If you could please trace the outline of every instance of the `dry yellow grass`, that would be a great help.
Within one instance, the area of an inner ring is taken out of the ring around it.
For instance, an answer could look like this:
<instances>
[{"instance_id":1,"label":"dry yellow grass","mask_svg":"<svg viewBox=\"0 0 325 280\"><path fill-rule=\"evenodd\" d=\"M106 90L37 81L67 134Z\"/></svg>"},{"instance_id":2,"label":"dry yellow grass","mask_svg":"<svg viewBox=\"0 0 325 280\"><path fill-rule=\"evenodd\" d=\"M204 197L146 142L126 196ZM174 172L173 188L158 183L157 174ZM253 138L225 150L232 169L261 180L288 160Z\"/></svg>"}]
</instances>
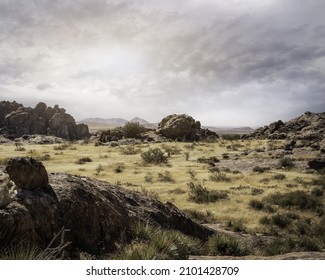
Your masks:
<instances>
[{"instance_id":1,"label":"dry yellow grass","mask_svg":"<svg viewBox=\"0 0 325 280\"><path fill-rule=\"evenodd\" d=\"M62 172L104 180L113 184L118 184L123 187L158 197L163 202L170 201L181 209L187 209L196 210L204 213L208 211L214 215L216 222L225 225L230 222L240 222L246 227L248 231L259 232L263 229L258 220L266 213L253 210L249 205L250 199L260 199L276 191L285 192L292 190L306 189L298 178L302 178L306 181L311 181L316 175L303 173L292 170L271 170L262 174L250 171L235 174L230 170L222 171L229 180L217 182L210 179L212 174L209 170L209 165L197 162L197 158L214 156L222 160L225 153L232 157L236 155L242 159L241 153L248 149L267 149L282 146L282 141L226 141L213 143L159 143L134 145L134 150L138 150L138 154L124 155L121 147L97 146L90 144L69 144L66 148L62 145L23 145L24 151L16 151L17 147L13 144L0 145L1 159L2 164L6 158L21 156L31 156L42 160L48 172ZM189 189L187 185L191 180L211 190L223 190L228 192L229 198L212 203L197 204L188 200L189 194ZM154 165L143 164L140 154L150 148L160 148L169 152L168 164ZM166 182L161 180L158 173L169 174L174 182ZM82 164L76 162L83 158L89 158L93 161ZM277 174L282 174L286 177L282 180L277 180L272 177ZM268 159L267 152L260 156ZM251 154L247 158L255 157Z\"/></svg>"}]
</instances>

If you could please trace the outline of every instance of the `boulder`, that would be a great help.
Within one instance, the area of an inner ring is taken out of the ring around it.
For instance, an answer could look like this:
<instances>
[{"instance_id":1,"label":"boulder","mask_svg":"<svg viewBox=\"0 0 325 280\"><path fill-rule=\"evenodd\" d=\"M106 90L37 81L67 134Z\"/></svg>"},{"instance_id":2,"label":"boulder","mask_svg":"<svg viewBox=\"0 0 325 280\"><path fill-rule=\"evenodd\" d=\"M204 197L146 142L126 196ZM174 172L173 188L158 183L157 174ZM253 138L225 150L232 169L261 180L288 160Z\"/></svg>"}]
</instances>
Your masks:
<instances>
[{"instance_id":1,"label":"boulder","mask_svg":"<svg viewBox=\"0 0 325 280\"><path fill-rule=\"evenodd\" d=\"M46 247L50 242L55 234L63 227L70 230L69 239L73 248L93 254L98 254L110 252L115 249L116 243L129 240L131 236L131 228L133 224L142 222L168 229L175 229L191 236L206 240L214 231L196 223L189 218L171 203L164 203L134 191L127 190L103 181L61 173L50 173L48 188L39 188L19 189L16 199L0 210L0 226L2 230L14 231L12 238L34 241L42 247ZM25 173L26 164L33 163L32 173L42 164L30 158L11 160L6 168L10 176L19 188L24 180L30 183L31 179L23 179L19 177L18 172ZM13 162L16 166L15 174L12 178ZM36 183L40 186L46 183L45 179L43 182Z\"/></svg>"},{"instance_id":2,"label":"boulder","mask_svg":"<svg viewBox=\"0 0 325 280\"><path fill-rule=\"evenodd\" d=\"M323 169L325 169L325 158L316 158L308 161L308 166L312 169L319 171Z\"/></svg>"},{"instance_id":3,"label":"boulder","mask_svg":"<svg viewBox=\"0 0 325 280\"><path fill-rule=\"evenodd\" d=\"M90 136L88 126L84 124L77 125L73 117L66 113L65 109L61 108L57 105L53 107L47 107L46 103L41 102L36 105L34 109L28 107L24 107L20 104L13 102L0 102L0 108L4 111L0 111L0 133L4 134L11 139L20 137L24 135L38 134L54 136L63 138L67 140L78 140L87 138Z\"/></svg>"},{"instance_id":4,"label":"boulder","mask_svg":"<svg viewBox=\"0 0 325 280\"><path fill-rule=\"evenodd\" d=\"M15 183L18 188L24 189L28 189L32 190L44 187L47 187L48 183L48 175L46 170L44 166L41 162L36 160L33 158L18 157L16 158L11 158L8 163L6 167L6 171L8 174L10 179Z\"/></svg>"},{"instance_id":5,"label":"boulder","mask_svg":"<svg viewBox=\"0 0 325 280\"><path fill-rule=\"evenodd\" d=\"M165 137L172 139L183 140L195 140L195 135L199 132L201 127L200 122L195 121L192 117L184 114L179 115L173 114L175 115L170 115L164 118L158 125L157 132Z\"/></svg>"}]
</instances>

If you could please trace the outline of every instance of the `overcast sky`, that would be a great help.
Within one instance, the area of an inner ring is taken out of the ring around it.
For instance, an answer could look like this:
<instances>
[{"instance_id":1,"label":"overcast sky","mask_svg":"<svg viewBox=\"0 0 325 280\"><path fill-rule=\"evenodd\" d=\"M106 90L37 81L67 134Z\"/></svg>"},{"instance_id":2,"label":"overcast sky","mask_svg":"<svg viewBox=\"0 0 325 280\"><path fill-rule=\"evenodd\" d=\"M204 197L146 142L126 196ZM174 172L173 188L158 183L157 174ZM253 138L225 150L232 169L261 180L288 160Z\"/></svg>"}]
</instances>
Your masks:
<instances>
[{"instance_id":1,"label":"overcast sky","mask_svg":"<svg viewBox=\"0 0 325 280\"><path fill-rule=\"evenodd\" d=\"M0 0L0 100L15 101L34 107L40 100L52 106L57 103L78 120L89 117L119 117L130 119L137 116L155 123L171 113L186 113L201 121L202 125L259 126L281 119L285 121L300 115L308 110L315 112L325 111L325 1L319 0L105 0Z\"/></svg>"}]
</instances>

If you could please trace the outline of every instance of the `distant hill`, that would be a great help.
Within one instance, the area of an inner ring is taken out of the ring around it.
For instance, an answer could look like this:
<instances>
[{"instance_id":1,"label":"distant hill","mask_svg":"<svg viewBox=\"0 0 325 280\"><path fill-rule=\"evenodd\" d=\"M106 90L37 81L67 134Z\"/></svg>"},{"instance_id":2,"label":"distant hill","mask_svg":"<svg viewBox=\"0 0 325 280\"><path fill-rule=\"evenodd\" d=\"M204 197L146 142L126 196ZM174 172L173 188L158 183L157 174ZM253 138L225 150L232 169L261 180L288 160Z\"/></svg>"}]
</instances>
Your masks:
<instances>
[{"instance_id":1,"label":"distant hill","mask_svg":"<svg viewBox=\"0 0 325 280\"><path fill-rule=\"evenodd\" d=\"M206 128L217 133L218 134L248 134L254 132L254 129L250 127L219 127L207 126L203 126L203 128Z\"/></svg>"},{"instance_id":2,"label":"distant hill","mask_svg":"<svg viewBox=\"0 0 325 280\"><path fill-rule=\"evenodd\" d=\"M112 128L124 126L127 122L129 122L128 120L121 118L106 118L108 119L100 118L87 118L77 122L87 124L91 132L94 132L100 130L110 129ZM155 129L158 126L147 121L138 117L136 117L131 120L130 121L133 122L138 122L143 125L147 128Z\"/></svg>"}]
</instances>

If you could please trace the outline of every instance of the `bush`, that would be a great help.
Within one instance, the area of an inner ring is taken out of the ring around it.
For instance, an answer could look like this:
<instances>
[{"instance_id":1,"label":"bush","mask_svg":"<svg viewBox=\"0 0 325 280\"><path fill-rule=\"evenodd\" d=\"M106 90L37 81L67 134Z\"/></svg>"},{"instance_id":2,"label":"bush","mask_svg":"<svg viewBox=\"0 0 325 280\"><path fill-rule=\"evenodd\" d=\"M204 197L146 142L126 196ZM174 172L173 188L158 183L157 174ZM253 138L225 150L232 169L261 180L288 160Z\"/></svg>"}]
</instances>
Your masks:
<instances>
[{"instance_id":1,"label":"bush","mask_svg":"<svg viewBox=\"0 0 325 280\"><path fill-rule=\"evenodd\" d=\"M164 174L160 173L158 173L158 181L162 182L175 183L175 181L172 177L170 172L169 171L165 171L165 173Z\"/></svg>"},{"instance_id":2,"label":"bush","mask_svg":"<svg viewBox=\"0 0 325 280\"><path fill-rule=\"evenodd\" d=\"M257 188L252 188L251 190L251 194L254 195L259 195L263 193L265 191L263 189Z\"/></svg>"},{"instance_id":3,"label":"bush","mask_svg":"<svg viewBox=\"0 0 325 280\"><path fill-rule=\"evenodd\" d=\"M146 128L138 122L127 122L123 127L122 129L123 133L126 138L140 138L142 133L144 133L146 130Z\"/></svg>"},{"instance_id":4,"label":"bush","mask_svg":"<svg viewBox=\"0 0 325 280\"><path fill-rule=\"evenodd\" d=\"M258 200L253 199L253 201L252 199L249 203L249 206L255 210L259 210L257 211L263 210L265 206L263 202Z\"/></svg>"},{"instance_id":5,"label":"bush","mask_svg":"<svg viewBox=\"0 0 325 280\"><path fill-rule=\"evenodd\" d=\"M191 182L188 185L190 189L189 200L193 201L197 203L204 203L215 202L219 200L228 198L228 196L227 192L223 191L209 190L201 185Z\"/></svg>"},{"instance_id":6,"label":"bush","mask_svg":"<svg viewBox=\"0 0 325 280\"><path fill-rule=\"evenodd\" d=\"M231 180L231 178L227 177L227 175L225 173L221 172L218 172L214 173L214 174L210 176L210 180L217 182L230 182Z\"/></svg>"},{"instance_id":7,"label":"bush","mask_svg":"<svg viewBox=\"0 0 325 280\"><path fill-rule=\"evenodd\" d=\"M87 162L92 162L92 159L88 157L83 157L85 158L79 158L76 162L76 164L85 164Z\"/></svg>"},{"instance_id":8,"label":"bush","mask_svg":"<svg viewBox=\"0 0 325 280\"><path fill-rule=\"evenodd\" d=\"M140 153L141 149L138 149L133 146L128 145L124 147L120 147L120 150L121 154L126 155L134 155Z\"/></svg>"},{"instance_id":9,"label":"bush","mask_svg":"<svg viewBox=\"0 0 325 280\"><path fill-rule=\"evenodd\" d=\"M271 169L268 167L264 167L256 166L253 168L253 172L261 173L265 173L263 172L267 171Z\"/></svg>"},{"instance_id":10,"label":"bush","mask_svg":"<svg viewBox=\"0 0 325 280\"><path fill-rule=\"evenodd\" d=\"M144 163L155 164L160 164L167 163L168 159L167 156L165 156L163 151L161 149L157 148L151 149L151 147L148 151L141 153L142 161L143 159Z\"/></svg>"},{"instance_id":11,"label":"bush","mask_svg":"<svg viewBox=\"0 0 325 280\"><path fill-rule=\"evenodd\" d=\"M294 162L292 158L288 157L284 157L280 159L279 162L279 166L282 168L290 168L294 167Z\"/></svg>"},{"instance_id":12,"label":"bush","mask_svg":"<svg viewBox=\"0 0 325 280\"><path fill-rule=\"evenodd\" d=\"M284 180L286 177L286 175L282 174L277 174L272 177L272 178L276 180Z\"/></svg>"},{"instance_id":13,"label":"bush","mask_svg":"<svg viewBox=\"0 0 325 280\"><path fill-rule=\"evenodd\" d=\"M289 208L293 207L297 208L301 210L313 210L315 211L321 207L322 209L323 205L322 202L319 197L312 195L300 190L295 191L282 194L280 193L271 194L265 198L265 201L275 205L278 205L282 207Z\"/></svg>"},{"instance_id":14,"label":"bush","mask_svg":"<svg viewBox=\"0 0 325 280\"><path fill-rule=\"evenodd\" d=\"M251 250L248 245L233 238L225 236L218 235L214 235L208 239L206 246L206 250L208 255L212 255L233 256L243 256L247 255L251 253Z\"/></svg>"}]
</instances>

